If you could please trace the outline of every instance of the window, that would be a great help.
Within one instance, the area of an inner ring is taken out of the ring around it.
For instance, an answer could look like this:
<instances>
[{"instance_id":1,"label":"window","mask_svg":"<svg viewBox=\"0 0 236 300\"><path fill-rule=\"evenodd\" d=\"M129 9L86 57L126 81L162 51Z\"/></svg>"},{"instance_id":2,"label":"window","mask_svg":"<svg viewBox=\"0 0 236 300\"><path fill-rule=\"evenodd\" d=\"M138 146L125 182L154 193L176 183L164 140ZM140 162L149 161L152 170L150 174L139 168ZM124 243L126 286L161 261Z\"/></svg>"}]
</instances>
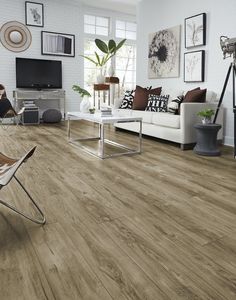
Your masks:
<instances>
[{"instance_id":1,"label":"window","mask_svg":"<svg viewBox=\"0 0 236 300\"><path fill-rule=\"evenodd\" d=\"M108 17L104 17L86 14L84 17L84 31L85 35L84 44L84 55L93 59L95 50L101 58L104 54L96 47L94 39L99 38L106 42L111 39L115 39L117 43L126 37L127 40L125 44L107 64L106 66L107 70L111 64L115 70L115 74L120 80L120 85L122 90L135 88L136 78L136 23L127 21L117 20L114 21ZM88 90L91 94L93 91L93 85L97 80L98 69L93 63L86 59L84 59L84 88ZM106 75L106 70L103 70Z\"/></svg>"},{"instance_id":2,"label":"window","mask_svg":"<svg viewBox=\"0 0 236 300\"><path fill-rule=\"evenodd\" d=\"M119 38L125 38L131 40L136 40L136 23L132 22L129 22L117 20L116 23L116 37Z\"/></svg>"},{"instance_id":3,"label":"window","mask_svg":"<svg viewBox=\"0 0 236 300\"><path fill-rule=\"evenodd\" d=\"M109 32L109 18L90 15L84 15L84 32L88 34L107 36L108 36Z\"/></svg>"},{"instance_id":4,"label":"window","mask_svg":"<svg viewBox=\"0 0 236 300\"><path fill-rule=\"evenodd\" d=\"M136 46L134 45L128 45L127 43L117 52L116 57L116 76L119 77L122 90L123 89L133 89L135 88L136 78Z\"/></svg>"}]
</instances>

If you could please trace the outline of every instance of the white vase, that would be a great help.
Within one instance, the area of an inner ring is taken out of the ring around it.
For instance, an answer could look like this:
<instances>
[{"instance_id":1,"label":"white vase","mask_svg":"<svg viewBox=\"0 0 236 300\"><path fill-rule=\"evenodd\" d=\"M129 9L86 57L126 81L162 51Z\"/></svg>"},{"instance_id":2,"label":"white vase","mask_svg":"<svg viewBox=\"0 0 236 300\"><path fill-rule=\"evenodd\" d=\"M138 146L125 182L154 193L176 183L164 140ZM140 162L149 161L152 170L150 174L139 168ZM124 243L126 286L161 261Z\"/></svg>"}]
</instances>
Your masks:
<instances>
[{"instance_id":1,"label":"white vase","mask_svg":"<svg viewBox=\"0 0 236 300\"><path fill-rule=\"evenodd\" d=\"M105 77L103 73L103 68L101 68L100 67L99 72L97 76L97 83L100 84L104 84L105 82Z\"/></svg>"},{"instance_id":2,"label":"white vase","mask_svg":"<svg viewBox=\"0 0 236 300\"><path fill-rule=\"evenodd\" d=\"M115 73L115 71L112 65L110 65L110 67L108 69L108 73L109 77L113 77Z\"/></svg>"},{"instance_id":3,"label":"white vase","mask_svg":"<svg viewBox=\"0 0 236 300\"><path fill-rule=\"evenodd\" d=\"M204 117L202 120L202 124L211 124L211 117Z\"/></svg>"},{"instance_id":4,"label":"white vase","mask_svg":"<svg viewBox=\"0 0 236 300\"><path fill-rule=\"evenodd\" d=\"M88 96L84 96L80 104L80 111L84 113L88 113L90 108L91 108L91 104Z\"/></svg>"}]
</instances>

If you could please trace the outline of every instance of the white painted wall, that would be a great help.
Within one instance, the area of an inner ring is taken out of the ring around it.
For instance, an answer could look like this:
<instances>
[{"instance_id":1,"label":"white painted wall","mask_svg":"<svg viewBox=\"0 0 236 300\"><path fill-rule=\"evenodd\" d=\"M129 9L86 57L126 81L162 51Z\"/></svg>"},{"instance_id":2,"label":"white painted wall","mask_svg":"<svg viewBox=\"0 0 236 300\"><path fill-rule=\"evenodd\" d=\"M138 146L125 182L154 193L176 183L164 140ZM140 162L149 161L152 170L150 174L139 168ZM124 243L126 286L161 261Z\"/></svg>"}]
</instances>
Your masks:
<instances>
[{"instance_id":1,"label":"white painted wall","mask_svg":"<svg viewBox=\"0 0 236 300\"><path fill-rule=\"evenodd\" d=\"M138 6L137 17L138 28L137 49L137 83L144 86L148 85L178 88L186 90L199 86L202 88L205 87L220 94L222 89L226 74L230 63L232 59L223 60L222 53L219 43L219 39L221 35L226 35L230 37L236 37L236 20L235 16L236 10L236 0L200 0L196 1L190 0L143 0ZM164 29L175 26L181 24L181 35L181 41L180 78L171 78L159 80L155 79L148 79L148 34ZM198 47L188 51L205 49L206 53L205 83L184 83L183 78L183 62L184 52L188 52L184 47L184 19L203 12L207 13L207 35L206 46ZM233 124L232 101L232 80L231 77L229 83L223 103L226 112L225 117L225 128L224 132L225 138L225 144L233 145Z\"/></svg>"},{"instance_id":2,"label":"white painted wall","mask_svg":"<svg viewBox=\"0 0 236 300\"><path fill-rule=\"evenodd\" d=\"M8 50L0 43L0 82L6 86L8 97L12 100L12 91L16 88L15 73L15 57L21 57L43 59L48 59L61 60L63 68L62 72L63 76L63 88L66 92L66 110L68 111L79 110L80 99L78 94L71 90L72 85L76 83L83 86L83 59L78 55L83 54L84 42L83 15L85 13L89 13L111 17L114 21L115 17L127 20L135 20L134 16L132 16L109 10L103 10L85 6L86 5L80 3L80 0L69 0L65 1L61 0L40 0L39 2L44 4L44 27L38 27L28 26L28 28L31 32L32 36L32 44L26 51L18 53L12 52ZM66 33L75 35L75 58L70 57L41 55L41 31L48 31ZM0 0L1 14L0 23L0 27L5 23L9 21L18 21L25 24L25 0Z\"/></svg>"},{"instance_id":3,"label":"white painted wall","mask_svg":"<svg viewBox=\"0 0 236 300\"><path fill-rule=\"evenodd\" d=\"M32 35L32 44L26 51L18 53L11 52L3 47L0 42L0 82L5 85L9 96L11 99L12 91L16 88L15 75L15 57L22 57L44 59L48 59L61 60L63 68L63 87L66 91L66 106L67 110L75 110L79 108L78 104L79 100L78 95L72 91L71 86L75 83L83 84L83 61L78 54L83 52L83 42L80 40L83 35L83 25L82 8L79 2L75 4L71 3L68 5L65 1L45 0L39 1L44 4L44 27L38 27L28 26L29 29ZM56 56L51 56L41 55L41 30L48 31L52 31L73 34L75 34L75 58ZM0 7L5 8L1 10L0 27L6 22L15 20L25 24L25 0L0 0Z\"/></svg>"}]
</instances>

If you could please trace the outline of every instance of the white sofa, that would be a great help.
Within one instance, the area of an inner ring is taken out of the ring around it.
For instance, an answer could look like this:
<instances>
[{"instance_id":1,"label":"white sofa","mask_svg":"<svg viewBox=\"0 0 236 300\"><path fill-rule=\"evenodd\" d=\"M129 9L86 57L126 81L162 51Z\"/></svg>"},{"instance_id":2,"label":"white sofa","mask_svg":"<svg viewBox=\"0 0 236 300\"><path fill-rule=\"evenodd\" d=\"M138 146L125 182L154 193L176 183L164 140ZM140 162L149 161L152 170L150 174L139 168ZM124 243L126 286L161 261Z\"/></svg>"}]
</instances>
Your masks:
<instances>
[{"instance_id":1,"label":"white sofa","mask_svg":"<svg viewBox=\"0 0 236 300\"><path fill-rule=\"evenodd\" d=\"M198 112L207 108L216 109L218 101L216 99L216 94L213 92L207 92L206 103L182 103L180 110L180 115L176 115L164 112L153 112L136 110L126 109L115 109L115 113L121 116L137 116L143 118L142 134L170 141L180 144L182 150L191 148L196 141L196 132L193 124L200 123L200 117L196 116ZM135 122L133 123L116 123L114 127L127 130L134 132L139 132L139 124ZM223 111L220 109L217 120L217 123L223 125ZM222 140L223 134L222 135L223 130L221 129L218 135L218 140ZM120 105L116 103L117 106Z\"/></svg>"}]
</instances>

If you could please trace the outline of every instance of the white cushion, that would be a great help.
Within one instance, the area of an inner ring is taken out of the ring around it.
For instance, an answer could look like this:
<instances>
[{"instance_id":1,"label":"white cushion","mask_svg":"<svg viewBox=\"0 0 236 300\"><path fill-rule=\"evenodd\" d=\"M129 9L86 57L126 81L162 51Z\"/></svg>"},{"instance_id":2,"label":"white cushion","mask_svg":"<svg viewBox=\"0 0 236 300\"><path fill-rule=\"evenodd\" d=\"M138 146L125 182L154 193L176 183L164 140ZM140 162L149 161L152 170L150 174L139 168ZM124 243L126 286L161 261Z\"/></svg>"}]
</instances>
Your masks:
<instances>
[{"instance_id":1,"label":"white cushion","mask_svg":"<svg viewBox=\"0 0 236 300\"><path fill-rule=\"evenodd\" d=\"M206 102L212 103L213 101L213 103L217 101L217 94L215 92L211 91L207 91L206 96Z\"/></svg>"},{"instance_id":2,"label":"white cushion","mask_svg":"<svg viewBox=\"0 0 236 300\"><path fill-rule=\"evenodd\" d=\"M156 125L161 126L169 127L179 129L180 127L180 115L174 115L169 113L159 112L154 112L152 116L152 123Z\"/></svg>"},{"instance_id":3,"label":"white cushion","mask_svg":"<svg viewBox=\"0 0 236 300\"><path fill-rule=\"evenodd\" d=\"M152 123L152 115L155 113L148 111L132 110L132 114L131 112L132 117L142 117L142 121L145 123Z\"/></svg>"},{"instance_id":4,"label":"white cushion","mask_svg":"<svg viewBox=\"0 0 236 300\"><path fill-rule=\"evenodd\" d=\"M169 103L173 100L177 98L178 96L182 96L184 91L183 90L175 89L167 88L163 88L165 89L162 89L161 95L169 95L169 99L168 101Z\"/></svg>"}]
</instances>

